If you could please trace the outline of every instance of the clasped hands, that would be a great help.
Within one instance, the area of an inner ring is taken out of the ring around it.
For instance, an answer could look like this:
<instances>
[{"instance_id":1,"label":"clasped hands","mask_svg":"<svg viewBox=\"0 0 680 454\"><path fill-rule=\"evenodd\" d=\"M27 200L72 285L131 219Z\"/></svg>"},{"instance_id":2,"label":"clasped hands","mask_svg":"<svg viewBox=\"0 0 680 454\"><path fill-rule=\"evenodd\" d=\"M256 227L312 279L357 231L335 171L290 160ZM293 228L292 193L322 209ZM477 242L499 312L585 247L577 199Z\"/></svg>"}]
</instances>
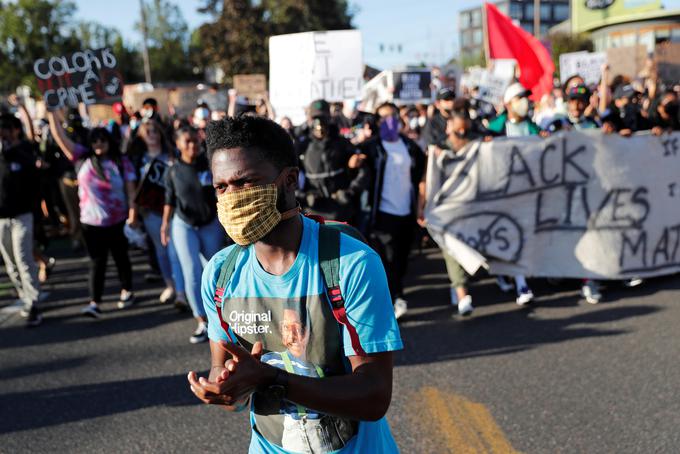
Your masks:
<instances>
[{"instance_id":1,"label":"clasped hands","mask_svg":"<svg viewBox=\"0 0 680 454\"><path fill-rule=\"evenodd\" d=\"M191 390L195 396L205 403L225 406L230 410L237 410L250 396L258 387L268 382L271 375L275 374L275 369L260 361L263 351L263 345L259 341L254 344L250 353L238 344L221 341L218 345L233 357L224 363L224 367L214 365L209 378L199 377L194 371L190 371L188 375Z\"/></svg>"}]
</instances>

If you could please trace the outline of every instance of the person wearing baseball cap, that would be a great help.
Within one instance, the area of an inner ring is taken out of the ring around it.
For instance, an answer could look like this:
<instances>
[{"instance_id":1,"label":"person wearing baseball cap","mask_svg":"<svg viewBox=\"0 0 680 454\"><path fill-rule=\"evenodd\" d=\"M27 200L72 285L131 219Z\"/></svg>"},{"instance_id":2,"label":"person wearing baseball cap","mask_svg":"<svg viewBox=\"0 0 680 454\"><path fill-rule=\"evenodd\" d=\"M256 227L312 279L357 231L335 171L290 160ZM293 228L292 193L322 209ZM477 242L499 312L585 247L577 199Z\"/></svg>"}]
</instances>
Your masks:
<instances>
[{"instance_id":1,"label":"person wearing baseball cap","mask_svg":"<svg viewBox=\"0 0 680 454\"><path fill-rule=\"evenodd\" d=\"M538 135L541 130L531 119L529 115L530 104L528 97L532 92L518 82L510 85L506 90L503 99L505 111L488 123L488 130L497 135L511 137L518 137L534 135ZM531 302L534 296L526 281L525 277L520 274L514 277L517 295L516 302L518 305L523 306ZM505 276L497 276L497 282L502 291L510 291L513 286Z\"/></svg>"},{"instance_id":2,"label":"person wearing baseball cap","mask_svg":"<svg viewBox=\"0 0 680 454\"><path fill-rule=\"evenodd\" d=\"M454 101L456 98L455 91L450 88L446 87L441 89L437 92L436 99L434 104L435 110L428 120L425 126L421 137L427 145L438 145L445 141L447 136L446 131L447 120L451 117L451 113L454 109Z\"/></svg>"},{"instance_id":3,"label":"person wearing baseball cap","mask_svg":"<svg viewBox=\"0 0 680 454\"><path fill-rule=\"evenodd\" d=\"M494 134L499 136L518 137L530 135L538 135L541 130L531 119L529 115L530 105L528 97L532 92L526 88L521 83L517 82L512 84L506 89L503 100L505 111L489 122L488 129Z\"/></svg>"},{"instance_id":4,"label":"person wearing baseball cap","mask_svg":"<svg viewBox=\"0 0 680 454\"><path fill-rule=\"evenodd\" d=\"M567 96L567 104L568 118L569 122L573 128L578 130L599 128L600 124L595 119L585 115L586 110L590 101L591 93L587 86L584 84L580 84L569 88L566 94Z\"/></svg>"},{"instance_id":5,"label":"person wearing baseball cap","mask_svg":"<svg viewBox=\"0 0 680 454\"><path fill-rule=\"evenodd\" d=\"M304 174L304 184L301 189L305 195L305 207L313 213L329 219L347 222L354 221L357 212L359 197L368 186L370 179L369 171L365 166L351 172L350 164L358 149L340 134L338 126L332 121L330 107L327 101L320 99L312 102L308 109L308 116L311 121L311 128L308 134L300 140L298 151Z\"/></svg>"}]
</instances>

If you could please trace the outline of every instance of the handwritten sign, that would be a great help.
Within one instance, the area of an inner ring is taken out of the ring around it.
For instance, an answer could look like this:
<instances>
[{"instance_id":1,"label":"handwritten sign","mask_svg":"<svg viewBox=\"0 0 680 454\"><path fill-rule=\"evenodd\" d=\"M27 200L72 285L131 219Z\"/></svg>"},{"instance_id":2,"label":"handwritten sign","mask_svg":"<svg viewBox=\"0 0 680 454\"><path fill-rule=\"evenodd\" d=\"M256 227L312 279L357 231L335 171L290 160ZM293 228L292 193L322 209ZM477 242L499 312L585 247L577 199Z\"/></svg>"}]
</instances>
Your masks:
<instances>
[{"instance_id":1,"label":"handwritten sign","mask_svg":"<svg viewBox=\"0 0 680 454\"><path fill-rule=\"evenodd\" d=\"M481 74L478 86L478 92L476 96L476 99L487 102L493 105L500 105L503 101L503 96L512 79L496 75L488 71L484 70Z\"/></svg>"},{"instance_id":2,"label":"handwritten sign","mask_svg":"<svg viewBox=\"0 0 680 454\"><path fill-rule=\"evenodd\" d=\"M610 68L610 73L612 77L619 75L626 76L630 78L635 78L644 67L647 56L647 48L643 45L630 46L613 48L606 49L607 61Z\"/></svg>"},{"instance_id":3,"label":"handwritten sign","mask_svg":"<svg viewBox=\"0 0 680 454\"><path fill-rule=\"evenodd\" d=\"M33 68L38 82L38 86L43 96L47 109L52 110L58 109L68 106L76 108L80 102L89 105L108 98L116 98L121 96L123 92L123 79L117 68L117 61L111 50L107 48L94 50L88 49L65 55L37 59L34 63Z\"/></svg>"},{"instance_id":4,"label":"handwritten sign","mask_svg":"<svg viewBox=\"0 0 680 454\"><path fill-rule=\"evenodd\" d=\"M343 30L341 31L311 32L274 36L269 39L270 72L269 76L270 100L278 116L289 116L295 123L302 123L305 119L304 109L314 100L340 101L360 98L363 81L363 65L361 32L356 30Z\"/></svg>"},{"instance_id":5,"label":"handwritten sign","mask_svg":"<svg viewBox=\"0 0 680 454\"><path fill-rule=\"evenodd\" d=\"M266 75L262 74L242 74L233 76L233 85L239 95L244 96L253 102L264 96L267 91L267 82Z\"/></svg>"},{"instance_id":6,"label":"handwritten sign","mask_svg":"<svg viewBox=\"0 0 680 454\"><path fill-rule=\"evenodd\" d=\"M560 55L559 59L560 71L560 80L563 85L569 77L576 75L581 76L588 85L598 84L601 77L601 69L603 64L607 62L607 56L606 52L599 52L593 53L585 51L580 52L566 53Z\"/></svg>"},{"instance_id":7,"label":"handwritten sign","mask_svg":"<svg viewBox=\"0 0 680 454\"><path fill-rule=\"evenodd\" d=\"M459 261L467 271L473 273L480 267L489 268L492 274L608 279L663 275L680 272L680 157L680 133L658 137L646 134L626 138L594 131L569 131L544 139L537 137L495 140L488 143L473 142L452 160L445 154L429 161L426 217L432 237Z\"/></svg>"},{"instance_id":8,"label":"handwritten sign","mask_svg":"<svg viewBox=\"0 0 680 454\"><path fill-rule=\"evenodd\" d=\"M665 42L657 45L656 44L654 56L657 64L658 72L658 76L665 82L669 84L677 84L680 79L680 43L674 42Z\"/></svg>"}]
</instances>

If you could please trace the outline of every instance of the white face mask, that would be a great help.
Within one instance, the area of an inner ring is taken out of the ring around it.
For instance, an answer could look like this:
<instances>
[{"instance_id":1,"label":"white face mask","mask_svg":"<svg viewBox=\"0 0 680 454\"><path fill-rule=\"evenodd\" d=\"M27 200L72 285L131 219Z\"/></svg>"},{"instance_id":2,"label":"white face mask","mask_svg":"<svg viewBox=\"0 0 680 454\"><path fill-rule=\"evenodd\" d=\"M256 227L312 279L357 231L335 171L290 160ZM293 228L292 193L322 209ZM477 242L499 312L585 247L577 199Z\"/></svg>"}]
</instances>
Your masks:
<instances>
[{"instance_id":1,"label":"white face mask","mask_svg":"<svg viewBox=\"0 0 680 454\"><path fill-rule=\"evenodd\" d=\"M426 125L427 121L427 117L425 116L420 116L418 119L418 124L420 127L424 127Z\"/></svg>"},{"instance_id":2,"label":"white face mask","mask_svg":"<svg viewBox=\"0 0 680 454\"><path fill-rule=\"evenodd\" d=\"M415 130L419 125L419 118L415 117L414 117L409 120L409 125L410 129Z\"/></svg>"},{"instance_id":3,"label":"white face mask","mask_svg":"<svg viewBox=\"0 0 680 454\"><path fill-rule=\"evenodd\" d=\"M511 107L513 111L519 116L523 118L527 116L529 108L529 101L527 98L523 97L524 98L514 99L511 102Z\"/></svg>"}]
</instances>

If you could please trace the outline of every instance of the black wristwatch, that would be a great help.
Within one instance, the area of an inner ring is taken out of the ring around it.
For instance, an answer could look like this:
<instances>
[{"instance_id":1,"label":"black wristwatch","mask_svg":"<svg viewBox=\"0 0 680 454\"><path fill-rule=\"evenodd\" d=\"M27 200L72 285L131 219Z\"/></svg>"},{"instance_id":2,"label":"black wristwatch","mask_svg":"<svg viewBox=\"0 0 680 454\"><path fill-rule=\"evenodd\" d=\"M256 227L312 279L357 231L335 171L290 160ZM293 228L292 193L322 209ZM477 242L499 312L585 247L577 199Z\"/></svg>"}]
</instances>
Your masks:
<instances>
[{"instance_id":1,"label":"black wristwatch","mask_svg":"<svg viewBox=\"0 0 680 454\"><path fill-rule=\"evenodd\" d=\"M267 395L273 399L281 400L286 398L288 389L288 373L281 369L276 368L276 374L273 381L268 385L264 391Z\"/></svg>"}]
</instances>

